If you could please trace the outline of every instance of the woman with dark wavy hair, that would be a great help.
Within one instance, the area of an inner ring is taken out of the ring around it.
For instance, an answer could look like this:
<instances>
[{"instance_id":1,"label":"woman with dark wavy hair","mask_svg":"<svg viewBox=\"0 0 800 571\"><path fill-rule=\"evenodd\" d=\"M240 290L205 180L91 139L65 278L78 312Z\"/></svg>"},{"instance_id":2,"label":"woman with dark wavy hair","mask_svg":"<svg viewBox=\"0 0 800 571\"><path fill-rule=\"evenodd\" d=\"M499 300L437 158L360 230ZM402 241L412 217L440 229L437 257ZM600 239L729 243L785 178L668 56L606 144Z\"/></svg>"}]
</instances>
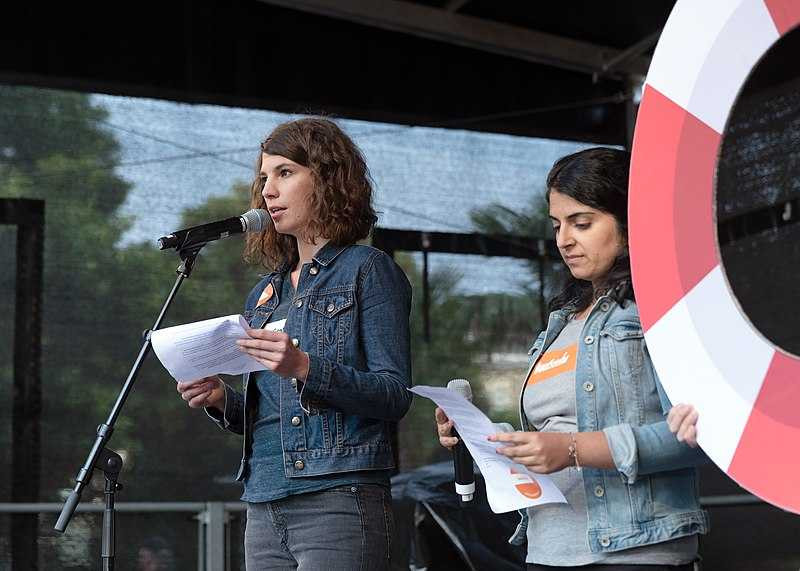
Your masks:
<instances>
[{"instance_id":1,"label":"woman with dark wavy hair","mask_svg":"<svg viewBox=\"0 0 800 571\"><path fill-rule=\"evenodd\" d=\"M596 147L563 157L554 164L547 178L547 200L556 244L570 273L565 289L553 299L547 328L538 335L529 352L529 367L519 396L522 431L498 433L489 439L503 444L497 451L537 473L549 474L569 502L528 508L513 543L527 541L527 570L536 571L570 568L612 571L642 571L691 570L698 551L698 535L708 530L708 516L699 503L695 466L706 459L702 453L675 438L665 420L670 407L648 354L631 283L628 249L627 197L630 156L626 151ZM451 448L457 440L450 435L452 424L439 408L436 417L441 445Z\"/></svg>"},{"instance_id":2,"label":"woman with dark wavy hair","mask_svg":"<svg viewBox=\"0 0 800 571\"><path fill-rule=\"evenodd\" d=\"M355 243L367 237L376 221L368 169L360 151L335 123L323 118L307 118L280 124L261 145L250 206L268 210L273 224L261 233L249 236L245 256L272 270L252 289L244 308L249 325L248 338L238 341L242 350L262 363L266 370L244 376L244 395L215 377L178 385L178 390L192 408L202 407L219 426L244 436L243 454L237 479L245 484L242 499L248 503L244 558L248 569L389 569L393 524L389 483L394 466L396 422L407 412L412 398L407 389L411 384L409 320L411 289L404 273L385 252Z\"/></svg>"}]
</instances>

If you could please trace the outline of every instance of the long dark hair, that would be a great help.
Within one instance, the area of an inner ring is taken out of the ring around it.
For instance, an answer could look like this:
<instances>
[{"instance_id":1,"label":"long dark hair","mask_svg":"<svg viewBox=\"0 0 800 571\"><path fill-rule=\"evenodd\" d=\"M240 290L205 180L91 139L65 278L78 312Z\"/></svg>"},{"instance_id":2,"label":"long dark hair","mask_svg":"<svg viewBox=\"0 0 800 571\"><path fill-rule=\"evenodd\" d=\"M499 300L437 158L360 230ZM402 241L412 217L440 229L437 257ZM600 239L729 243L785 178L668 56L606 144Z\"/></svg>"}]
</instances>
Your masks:
<instances>
[{"instance_id":1,"label":"long dark hair","mask_svg":"<svg viewBox=\"0 0 800 571\"><path fill-rule=\"evenodd\" d=\"M578 279L569 274L565 288L549 302L550 311L566 308L577 313L589 307L597 296L608 293L621 303L626 299L634 300L627 243L628 227L627 206L630 153L616 149L597 147L570 154L555 162L547 177L546 198L549 204L551 191L557 191L581 203L614 216L626 246L615 261L600 288L596 292L591 282Z\"/></svg>"}]
</instances>

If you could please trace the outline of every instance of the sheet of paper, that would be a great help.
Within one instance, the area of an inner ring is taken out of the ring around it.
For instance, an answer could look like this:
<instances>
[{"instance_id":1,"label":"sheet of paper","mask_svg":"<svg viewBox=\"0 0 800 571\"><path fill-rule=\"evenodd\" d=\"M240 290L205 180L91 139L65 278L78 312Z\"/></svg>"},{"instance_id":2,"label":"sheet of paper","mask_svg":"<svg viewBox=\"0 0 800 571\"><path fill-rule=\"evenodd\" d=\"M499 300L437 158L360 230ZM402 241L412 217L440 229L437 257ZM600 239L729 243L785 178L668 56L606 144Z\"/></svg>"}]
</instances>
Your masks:
<instances>
[{"instance_id":1,"label":"sheet of paper","mask_svg":"<svg viewBox=\"0 0 800 571\"><path fill-rule=\"evenodd\" d=\"M152 331L151 343L155 353L168 372L178 381L198 380L219 373L233 375L267 369L264 365L242 352L235 340L248 337L245 331L248 325L242 315L231 315ZM265 329L282 330L286 320L266 324Z\"/></svg>"},{"instance_id":2,"label":"sheet of paper","mask_svg":"<svg viewBox=\"0 0 800 571\"><path fill-rule=\"evenodd\" d=\"M453 420L455 427L485 479L488 504L494 513L501 513L547 503L566 503L566 499L548 476L534 473L495 451L503 444L488 441L487 437L498 432L496 428L486 415L460 394L444 387L414 386L410 391L433 401Z\"/></svg>"}]
</instances>

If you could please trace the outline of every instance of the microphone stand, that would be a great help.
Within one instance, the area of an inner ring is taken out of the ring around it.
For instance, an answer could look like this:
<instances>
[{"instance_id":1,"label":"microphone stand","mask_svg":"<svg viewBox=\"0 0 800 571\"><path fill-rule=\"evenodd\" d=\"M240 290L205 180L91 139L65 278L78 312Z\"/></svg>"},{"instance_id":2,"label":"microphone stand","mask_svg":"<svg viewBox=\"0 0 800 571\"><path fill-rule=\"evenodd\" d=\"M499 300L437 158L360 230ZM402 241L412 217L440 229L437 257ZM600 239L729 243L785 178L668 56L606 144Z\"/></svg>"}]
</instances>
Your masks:
<instances>
[{"instance_id":1,"label":"microphone stand","mask_svg":"<svg viewBox=\"0 0 800 571\"><path fill-rule=\"evenodd\" d=\"M77 475L75 487L66 500L54 528L58 532L64 532L79 502L84 488L90 481L94 468L102 470L105 476L105 508L103 514L101 557L103 571L113 571L115 558L115 514L114 510L115 492L122 489L122 485L116 481L124 463L120 455L105 447L113 432L115 423L132 388L142 364L151 348L150 333L158 329L182 282L190 276L197 256L207 241L201 241L185 245L176 251L182 260L176 271L178 276L158 315L152 328L144 332L144 341L136 359L105 423L98 426L96 439L83 466Z\"/></svg>"}]
</instances>

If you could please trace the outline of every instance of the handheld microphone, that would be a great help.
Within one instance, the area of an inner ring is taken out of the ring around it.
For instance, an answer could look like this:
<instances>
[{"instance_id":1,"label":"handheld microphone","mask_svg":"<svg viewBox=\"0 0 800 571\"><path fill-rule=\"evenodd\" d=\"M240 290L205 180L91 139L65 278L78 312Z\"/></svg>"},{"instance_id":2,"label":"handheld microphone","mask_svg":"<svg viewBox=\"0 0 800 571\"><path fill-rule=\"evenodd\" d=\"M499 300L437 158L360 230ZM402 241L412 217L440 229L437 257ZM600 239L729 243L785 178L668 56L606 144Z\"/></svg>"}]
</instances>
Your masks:
<instances>
[{"instance_id":1,"label":"handheld microphone","mask_svg":"<svg viewBox=\"0 0 800 571\"><path fill-rule=\"evenodd\" d=\"M269 213L262 209L252 209L241 215L176 231L166 236L159 238L157 242L160 250L171 248L181 249L221 239L236 234L247 232L258 232L266 228L270 221Z\"/></svg>"},{"instance_id":2,"label":"handheld microphone","mask_svg":"<svg viewBox=\"0 0 800 571\"><path fill-rule=\"evenodd\" d=\"M454 468L455 476L455 487L456 491L460 496L462 503L468 502L472 500L475 492L475 482L473 464L473 460L462 439L459 436L459 442L453 449ZM462 379L453 379L447 383L447 388L460 394L469 401L472 402L472 393L469 381ZM457 431L453 429L453 436L458 437Z\"/></svg>"}]
</instances>

